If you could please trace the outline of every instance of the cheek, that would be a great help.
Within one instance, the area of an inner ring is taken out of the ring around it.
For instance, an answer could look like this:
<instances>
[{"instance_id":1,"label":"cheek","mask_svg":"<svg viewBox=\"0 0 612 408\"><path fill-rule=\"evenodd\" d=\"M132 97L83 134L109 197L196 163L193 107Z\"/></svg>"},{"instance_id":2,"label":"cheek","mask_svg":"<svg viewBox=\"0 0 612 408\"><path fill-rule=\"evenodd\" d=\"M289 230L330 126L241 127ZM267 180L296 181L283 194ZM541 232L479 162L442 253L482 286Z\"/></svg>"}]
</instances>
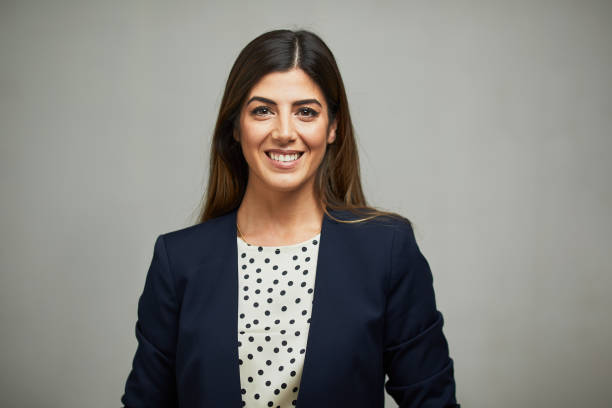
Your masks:
<instances>
[{"instance_id":1,"label":"cheek","mask_svg":"<svg viewBox=\"0 0 612 408\"><path fill-rule=\"evenodd\" d=\"M250 124L242 127L241 136L243 146L251 149L256 147L263 142L266 136L269 132L266 127L261 125Z\"/></svg>"},{"instance_id":2,"label":"cheek","mask_svg":"<svg viewBox=\"0 0 612 408\"><path fill-rule=\"evenodd\" d=\"M304 142L309 148L313 150L317 150L324 149L326 145L327 138L326 127L324 126L317 126L303 129L300 133Z\"/></svg>"}]
</instances>

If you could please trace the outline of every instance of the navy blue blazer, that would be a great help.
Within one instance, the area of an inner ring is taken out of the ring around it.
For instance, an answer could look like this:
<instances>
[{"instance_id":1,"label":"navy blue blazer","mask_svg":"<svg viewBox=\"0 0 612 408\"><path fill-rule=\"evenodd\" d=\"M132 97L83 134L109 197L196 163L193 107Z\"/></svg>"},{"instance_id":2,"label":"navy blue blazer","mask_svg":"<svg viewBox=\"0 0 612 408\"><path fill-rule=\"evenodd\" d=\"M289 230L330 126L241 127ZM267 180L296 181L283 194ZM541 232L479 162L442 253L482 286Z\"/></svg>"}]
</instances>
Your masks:
<instances>
[{"instance_id":1,"label":"navy blue blazer","mask_svg":"<svg viewBox=\"0 0 612 408\"><path fill-rule=\"evenodd\" d=\"M383 408L385 388L400 407L456 407L453 364L442 328L444 319L436 307L430 269L416 242L412 228L408 223L387 217L354 224L338 223L324 214L320 239L311 317L303 370L297 402L297 408ZM138 317L135 329L138 344L121 401L128 408L180 407L185 408L238 408L242 406L238 348L238 267L236 218L237 210L186 228L157 236L150 266L138 304ZM347 220L355 217L348 212L329 210L334 217Z\"/></svg>"}]
</instances>

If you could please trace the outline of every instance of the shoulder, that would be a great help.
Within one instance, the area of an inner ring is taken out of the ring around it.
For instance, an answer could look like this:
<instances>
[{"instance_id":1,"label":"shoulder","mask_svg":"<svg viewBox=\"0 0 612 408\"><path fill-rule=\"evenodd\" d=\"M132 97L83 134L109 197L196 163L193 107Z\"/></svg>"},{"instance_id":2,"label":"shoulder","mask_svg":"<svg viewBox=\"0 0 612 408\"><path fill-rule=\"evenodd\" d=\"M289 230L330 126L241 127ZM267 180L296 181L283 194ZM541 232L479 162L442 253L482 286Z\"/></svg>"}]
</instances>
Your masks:
<instances>
[{"instance_id":1,"label":"shoulder","mask_svg":"<svg viewBox=\"0 0 612 408\"><path fill-rule=\"evenodd\" d=\"M398 213L389 212L371 215L364 213L355 212L347 210L330 210L331 215L330 222L341 226L348 231L355 233L364 232L368 234L374 234L393 235L397 234L405 236L414 236L413 231L412 224L409 219Z\"/></svg>"},{"instance_id":2,"label":"shoulder","mask_svg":"<svg viewBox=\"0 0 612 408\"><path fill-rule=\"evenodd\" d=\"M183 228L169 231L160 235L165 244L169 257L177 262L198 263L210 255L215 255L219 250L220 245L231 245L232 212L224 215L210 219L205 222Z\"/></svg>"},{"instance_id":3,"label":"shoulder","mask_svg":"<svg viewBox=\"0 0 612 408\"><path fill-rule=\"evenodd\" d=\"M413 250L416 244L413 231L412 224L407 218L395 213L382 214L366 220L360 221L366 217L359 213L345 210L334 210L329 212L333 218L328 219L330 227L328 237L332 238L335 245L345 247L357 256L365 258L374 257L382 262L390 256L394 257L401 256L408 250Z\"/></svg>"}]
</instances>

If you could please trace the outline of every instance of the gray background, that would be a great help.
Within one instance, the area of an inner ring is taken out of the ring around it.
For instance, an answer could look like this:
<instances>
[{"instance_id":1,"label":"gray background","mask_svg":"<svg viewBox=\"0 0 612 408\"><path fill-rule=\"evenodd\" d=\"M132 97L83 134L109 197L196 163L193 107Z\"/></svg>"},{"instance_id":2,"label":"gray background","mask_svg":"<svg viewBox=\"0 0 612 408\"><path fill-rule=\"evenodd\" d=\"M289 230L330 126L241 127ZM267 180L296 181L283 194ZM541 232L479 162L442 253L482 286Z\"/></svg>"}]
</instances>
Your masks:
<instances>
[{"instance_id":1,"label":"gray background","mask_svg":"<svg viewBox=\"0 0 612 408\"><path fill-rule=\"evenodd\" d=\"M1 176L0 247L0 405L4 407L118 407L136 346L134 331L137 304L157 235L193 224L206 181L209 143L226 76L241 47L260 33L277 28L307 28L320 34L336 55L347 88L361 154L363 181L370 204L402 213L414 221L418 240L433 270L438 304L446 319L445 329L456 366L457 397L464 407L607 407L612 375L611 219L612 2L596 1L294 2L261 0L254 2L97 1L2 1L0 7L0 172ZM387 395L387 407L396 406Z\"/></svg>"}]
</instances>

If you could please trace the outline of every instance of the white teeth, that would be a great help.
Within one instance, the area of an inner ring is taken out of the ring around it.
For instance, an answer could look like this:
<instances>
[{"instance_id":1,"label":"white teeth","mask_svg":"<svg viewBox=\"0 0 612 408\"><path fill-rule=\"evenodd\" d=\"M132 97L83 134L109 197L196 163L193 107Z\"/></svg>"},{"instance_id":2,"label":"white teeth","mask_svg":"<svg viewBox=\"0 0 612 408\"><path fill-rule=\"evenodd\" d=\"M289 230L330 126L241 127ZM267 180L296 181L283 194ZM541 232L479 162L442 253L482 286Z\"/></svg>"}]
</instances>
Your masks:
<instances>
[{"instance_id":1,"label":"white teeth","mask_svg":"<svg viewBox=\"0 0 612 408\"><path fill-rule=\"evenodd\" d=\"M270 152L269 155L273 160L284 162L288 162L296 160L300 157L300 154L283 155L272 152Z\"/></svg>"}]
</instances>

